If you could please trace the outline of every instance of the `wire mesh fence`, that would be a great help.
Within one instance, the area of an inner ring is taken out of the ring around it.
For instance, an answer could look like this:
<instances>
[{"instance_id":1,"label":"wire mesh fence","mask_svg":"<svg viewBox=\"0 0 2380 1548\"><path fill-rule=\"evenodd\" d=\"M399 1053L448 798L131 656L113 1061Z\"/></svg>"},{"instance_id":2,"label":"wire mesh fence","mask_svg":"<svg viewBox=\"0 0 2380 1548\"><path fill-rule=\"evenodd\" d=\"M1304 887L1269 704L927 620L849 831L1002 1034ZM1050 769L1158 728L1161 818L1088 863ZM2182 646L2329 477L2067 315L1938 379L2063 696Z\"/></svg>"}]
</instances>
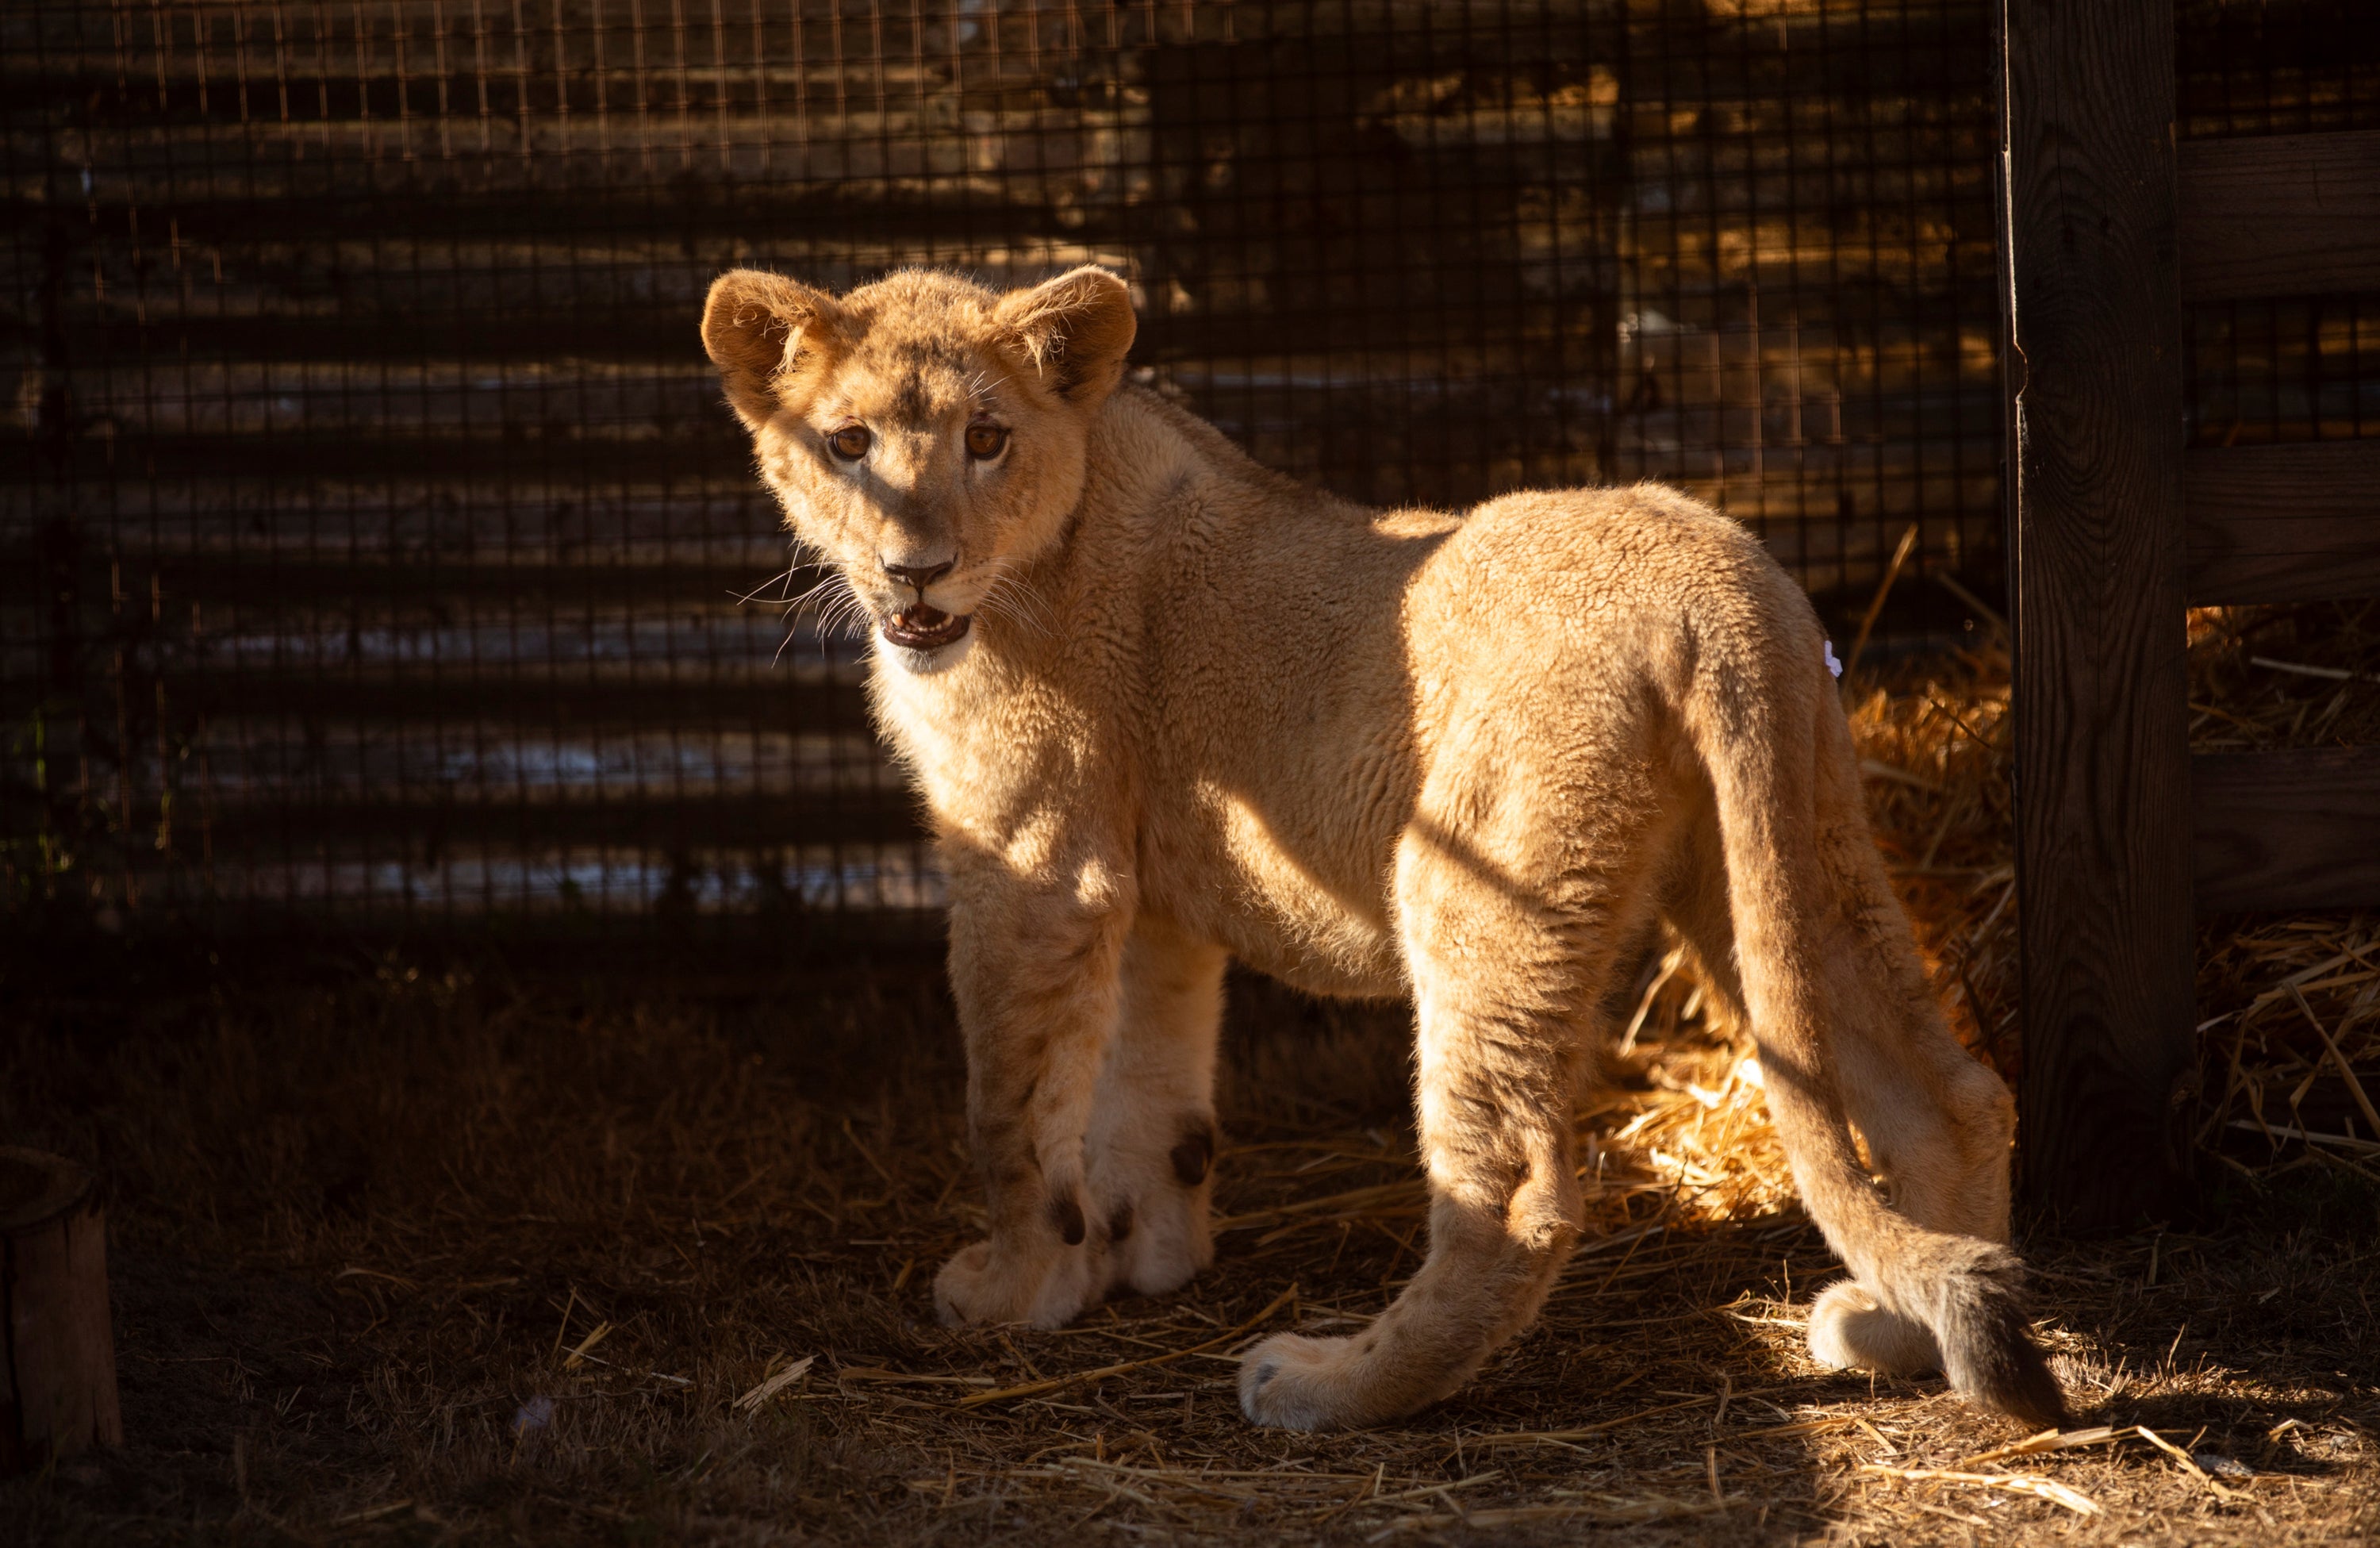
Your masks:
<instances>
[{"instance_id":1,"label":"wire mesh fence","mask_svg":"<svg viewBox=\"0 0 2380 1548\"><path fill-rule=\"evenodd\" d=\"M1004 286L1096 261L1129 275L1142 319L1135 369L1286 471L1375 503L1463 503L1521 485L1665 479L1747 519L1825 605L1869 591L1903 532L1917 532L1893 628L1955 630L1963 606L1929 577L1996 592L2001 514L1990 6L1949 0L1354 0L1313 4L779 0L353 0L347 4L20 0L0 16L8 211L0 247L20 452L0 474L0 864L12 907L270 924L301 912L367 923L755 915L925 929L941 893L910 800L870 738L859 686L864 649L773 604L804 582L694 338L700 294L720 269L755 262L838 288L904 263L948 264ZM2365 123L2375 99L2371 21L2354 5L2183 6L2185 128L2230 133ZM2236 436L2362 415L2374 389L2370 299L2197 318L2196 434Z\"/></svg>"},{"instance_id":2,"label":"wire mesh fence","mask_svg":"<svg viewBox=\"0 0 2380 1548\"><path fill-rule=\"evenodd\" d=\"M2356 437L2380 433L2380 295L2342 295L2192 306L2186 334L2190 444L2204 446ZM2180 135L2184 138L2380 130L2380 7L2347 0L2286 5L2182 0L2178 69Z\"/></svg>"}]
</instances>

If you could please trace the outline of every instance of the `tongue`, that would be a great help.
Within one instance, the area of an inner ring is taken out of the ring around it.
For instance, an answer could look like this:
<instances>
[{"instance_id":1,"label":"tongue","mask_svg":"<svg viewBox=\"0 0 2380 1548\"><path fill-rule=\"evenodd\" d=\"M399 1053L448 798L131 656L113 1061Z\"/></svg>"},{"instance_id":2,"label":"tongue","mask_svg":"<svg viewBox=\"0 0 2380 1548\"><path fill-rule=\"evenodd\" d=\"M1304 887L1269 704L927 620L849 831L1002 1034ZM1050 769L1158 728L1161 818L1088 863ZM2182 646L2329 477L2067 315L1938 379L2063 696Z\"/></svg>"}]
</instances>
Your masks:
<instances>
[{"instance_id":1,"label":"tongue","mask_svg":"<svg viewBox=\"0 0 2380 1548\"><path fill-rule=\"evenodd\" d=\"M930 631L941 628L950 622L950 616L929 605L920 604L895 614L896 621L905 628L920 631Z\"/></svg>"}]
</instances>

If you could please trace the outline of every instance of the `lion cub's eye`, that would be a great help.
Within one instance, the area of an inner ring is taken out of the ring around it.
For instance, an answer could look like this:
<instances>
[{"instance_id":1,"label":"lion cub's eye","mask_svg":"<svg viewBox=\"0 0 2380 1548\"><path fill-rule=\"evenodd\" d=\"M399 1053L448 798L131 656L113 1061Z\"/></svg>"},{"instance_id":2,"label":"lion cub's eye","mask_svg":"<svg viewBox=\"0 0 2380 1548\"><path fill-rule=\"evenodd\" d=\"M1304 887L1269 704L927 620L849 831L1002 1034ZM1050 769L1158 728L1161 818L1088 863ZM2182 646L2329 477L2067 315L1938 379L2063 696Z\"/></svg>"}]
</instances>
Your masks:
<instances>
[{"instance_id":1,"label":"lion cub's eye","mask_svg":"<svg viewBox=\"0 0 2380 1548\"><path fill-rule=\"evenodd\" d=\"M847 460L856 460L867 454L872 443L872 434L864 426L851 425L839 430L828 438L830 447L840 457Z\"/></svg>"},{"instance_id":2,"label":"lion cub's eye","mask_svg":"<svg viewBox=\"0 0 2380 1548\"><path fill-rule=\"evenodd\" d=\"M1000 455L1008 441L1008 430L993 424L970 424L965 433L965 446L970 457L981 460L988 460Z\"/></svg>"}]
</instances>

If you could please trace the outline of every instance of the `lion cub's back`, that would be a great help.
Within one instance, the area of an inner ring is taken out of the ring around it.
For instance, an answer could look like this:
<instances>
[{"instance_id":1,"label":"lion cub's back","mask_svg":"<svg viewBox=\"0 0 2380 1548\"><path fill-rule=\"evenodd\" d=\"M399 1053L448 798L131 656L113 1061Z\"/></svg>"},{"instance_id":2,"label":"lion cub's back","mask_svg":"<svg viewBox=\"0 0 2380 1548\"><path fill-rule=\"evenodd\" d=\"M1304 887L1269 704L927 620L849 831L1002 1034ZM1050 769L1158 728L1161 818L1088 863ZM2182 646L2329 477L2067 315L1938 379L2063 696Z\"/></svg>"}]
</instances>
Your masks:
<instances>
[{"instance_id":1,"label":"lion cub's back","mask_svg":"<svg viewBox=\"0 0 2380 1548\"><path fill-rule=\"evenodd\" d=\"M1405 609L1409 655L1425 695L1448 715L1620 715L1635 713L1647 688L1677 689L1710 654L1804 652L1814 664L1821 658L1818 625L1801 590L1743 526L1675 489L1645 483L1633 487L1518 493L1477 506L1412 579Z\"/></svg>"},{"instance_id":2,"label":"lion cub's back","mask_svg":"<svg viewBox=\"0 0 2380 1548\"><path fill-rule=\"evenodd\" d=\"M1691 620L1705 633L1738 616L1746 627L1796 628L1813 618L1801 591L1745 527L1682 492L1655 483L1629 487L1519 492L1476 506L1415 579L1413 603L1510 636L1546 651L1602 648L1610 630L1655 619L1669 623Z\"/></svg>"}]
</instances>

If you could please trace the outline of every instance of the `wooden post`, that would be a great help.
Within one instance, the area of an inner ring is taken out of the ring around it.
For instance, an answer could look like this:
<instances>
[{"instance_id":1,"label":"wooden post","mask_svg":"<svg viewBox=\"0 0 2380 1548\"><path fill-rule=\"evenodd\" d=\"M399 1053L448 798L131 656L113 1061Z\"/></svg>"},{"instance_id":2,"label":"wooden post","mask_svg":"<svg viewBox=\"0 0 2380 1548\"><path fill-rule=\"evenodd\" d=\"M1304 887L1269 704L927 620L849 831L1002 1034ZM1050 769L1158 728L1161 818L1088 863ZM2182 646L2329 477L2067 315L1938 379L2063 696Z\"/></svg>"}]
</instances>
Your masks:
<instances>
[{"instance_id":1,"label":"wooden post","mask_svg":"<svg viewBox=\"0 0 2380 1548\"><path fill-rule=\"evenodd\" d=\"M2172 1214L2187 1199L2180 1107L2194 1074L2192 821L2186 713L2181 320L2178 263L2173 0L2003 0L2004 181L2010 338L2011 598L2014 614L2017 853L2024 1017L2022 1140L2025 1194L2075 1229L2105 1229Z\"/></svg>"},{"instance_id":2,"label":"wooden post","mask_svg":"<svg viewBox=\"0 0 2380 1548\"><path fill-rule=\"evenodd\" d=\"M0 1146L0 1312L6 1360L0 1367L0 1477L28 1471L96 1444L121 1444L122 1437L107 1294L103 1221L90 1172L61 1158L28 1149Z\"/></svg>"}]
</instances>

